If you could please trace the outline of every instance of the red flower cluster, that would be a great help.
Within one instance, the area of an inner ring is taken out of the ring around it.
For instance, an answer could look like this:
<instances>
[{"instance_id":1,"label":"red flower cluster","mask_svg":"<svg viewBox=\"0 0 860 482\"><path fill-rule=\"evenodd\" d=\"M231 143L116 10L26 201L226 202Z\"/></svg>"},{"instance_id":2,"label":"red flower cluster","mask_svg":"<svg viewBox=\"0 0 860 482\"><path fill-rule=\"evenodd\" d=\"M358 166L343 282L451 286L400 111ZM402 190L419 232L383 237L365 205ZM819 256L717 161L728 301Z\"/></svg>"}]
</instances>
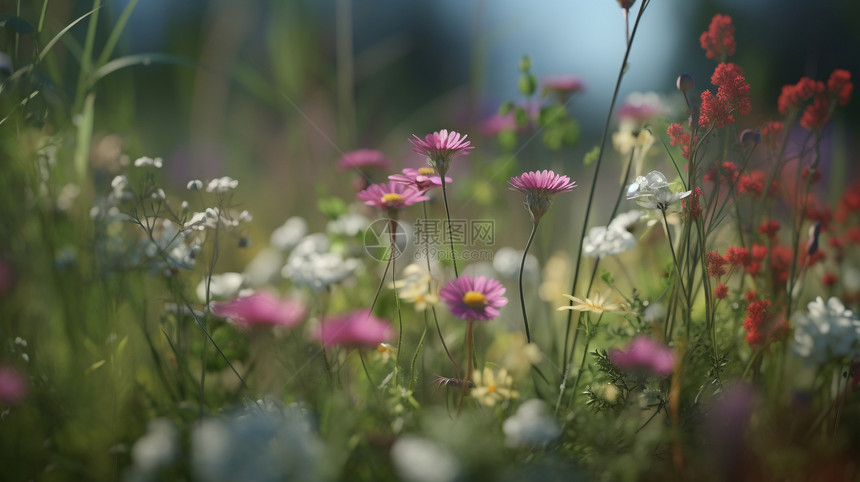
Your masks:
<instances>
[{"instance_id":1,"label":"red flower cluster","mask_svg":"<svg viewBox=\"0 0 860 482\"><path fill-rule=\"evenodd\" d=\"M681 199L682 211L687 219L696 219L702 215L702 208L699 199L703 193L702 189L699 187L695 187L688 199Z\"/></svg>"},{"instance_id":2,"label":"red flower cluster","mask_svg":"<svg viewBox=\"0 0 860 482\"><path fill-rule=\"evenodd\" d=\"M672 123L667 130L667 134L670 138L670 145L675 146L682 146L682 155L685 159L689 159L689 154L691 139L691 135L685 132L684 128L678 123Z\"/></svg>"},{"instance_id":3,"label":"red flower cluster","mask_svg":"<svg viewBox=\"0 0 860 482\"><path fill-rule=\"evenodd\" d=\"M860 212L860 182L856 182L851 188L846 189L845 193L840 200L835 215L835 219L839 222L844 222L848 220L850 216L854 213Z\"/></svg>"},{"instance_id":4,"label":"red flower cluster","mask_svg":"<svg viewBox=\"0 0 860 482\"><path fill-rule=\"evenodd\" d=\"M705 173L704 180L711 182L724 183L732 183L736 181L738 177L738 173L736 165L730 161L726 161L718 166L714 166Z\"/></svg>"},{"instance_id":5,"label":"red flower cluster","mask_svg":"<svg viewBox=\"0 0 860 482\"><path fill-rule=\"evenodd\" d=\"M724 284L720 283L716 286L715 291L715 297L718 299L723 299L727 296L728 292L728 286Z\"/></svg>"},{"instance_id":6,"label":"red flower cluster","mask_svg":"<svg viewBox=\"0 0 860 482\"><path fill-rule=\"evenodd\" d=\"M752 302L746 307L747 315L744 321L744 327L747 332L746 337L746 341L752 346L759 346L763 344L765 340L765 333L767 329L768 314L767 311L771 304L771 300L757 300Z\"/></svg>"},{"instance_id":7,"label":"red flower cluster","mask_svg":"<svg viewBox=\"0 0 860 482\"><path fill-rule=\"evenodd\" d=\"M784 126L784 122L774 121L769 121L762 127L761 132L764 144L770 152L775 152L780 144Z\"/></svg>"},{"instance_id":8,"label":"red flower cluster","mask_svg":"<svg viewBox=\"0 0 860 482\"><path fill-rule=\"evenodd\" d=\"M711 77L711 83L718 87L716 96L709 91L704 91L701 95L701 102L699 126L706 127L720 128L735 121L733 113L748 114L751 109L749 98L750 87L747 83L742 68L735 63L719 63Z\"/></svg>"},{"instance_id":9,"label":"red flower cluster","mask_svg":"<svg viewBox=\"0 0 860 482\"><path fill-rule=\"evenodd\" d=\"M708 30L702 33L700 37L700 42L701 46L706 52L706 57L710 59L723 59L734 54L736 50L736 45L734 37L735 29L732 23L731 17L727 15L717 14L711 20Z\"/></svg>"},{"instance_id":10,"label":"red flower cluster","mask_svg":"<svg viewBox=\"0 0 860 482\"><path fill-rule=\"evenodd\" d=\"M716 251L711 251L706 254L706 262L708 266L709 274L712 277L718 278L726 274L727 272L725 265L730 263Z\"/></svg>"},{"instance_id":11,"label":"red flower cluster","mask_svg":"<svg viewBox=\"0 0 860 482\"><path fill-rule=\"evenodd\" d=\"M747 174L740 175L738 179L737 190L739 194L745 194L749 193L758 196L763 192L764 185L766 178L765 172L761 170L754 170ZM778 189L778 185L775 180L770 183L769 195L772 195L776 193Z\"/></svg>"},{"instance_id":12,"label":"red flower cluster","mask_svg":"<svg viewBox=\"0 0 860 482\"><path fill-rule=\"evenodd\" d=\"M829 119L830 115L837 105L844 106L849 102L853 87L850 72L842 69L837 69L832 72L826 84L821 81L816 81L806 77L801 78L797 84L783 86L778 102L778 109L781 114L786 114L793 109L798 108L811 99L811 103L806 106L800 122L803 127L810 130L817 130L823 127Z\"/></svg>"},{"instance_id":13,"label":"red flower cluster","mask_svg":"<svg viewBox=\"0 0 860 482\"><path fill-rule=\"evenodd\" d=\"M832 287L837 281L838 279L836 274L832 273L827 273L822 276L822 277L821 281L822 285L828 288Z\"/></svg>"},{"instance_id":14,"label":"red flower cluster","mask_svg":"<svg viewBox=\"0 0 860 482\"><path fill-rule=\"evenodd\" d=\"M775 238L780 228L780 225L778 221L771 219L772 220L767 220L762 223L759 228L759 232L765 235L769 238Z\"/></svg>"}]
</instances>

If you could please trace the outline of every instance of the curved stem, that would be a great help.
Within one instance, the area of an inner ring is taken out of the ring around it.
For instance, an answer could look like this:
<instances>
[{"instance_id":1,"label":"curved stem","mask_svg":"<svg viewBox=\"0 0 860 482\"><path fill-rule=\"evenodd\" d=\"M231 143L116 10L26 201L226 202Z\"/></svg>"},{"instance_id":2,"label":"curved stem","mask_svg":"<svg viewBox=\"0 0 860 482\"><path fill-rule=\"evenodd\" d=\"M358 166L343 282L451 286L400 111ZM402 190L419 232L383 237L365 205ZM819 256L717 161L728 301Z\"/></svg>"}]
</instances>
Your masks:
<instances>
[{"instance_id":1,"label":"curved stem","mask_svg":"<svg viewBox=\"0 0 860 482\"><path fill-rule=\"evenodd\" d=\"M431 305L431 309L439 339L448 358L453 364L455 371L455 376L459 379L459 367L451 354L443 337L437 315L435 311L435 307ZM431 279L428 282L428 293L432 293L433 290L432 285L432 273L430 260L429 237L425 236L425 256L428 273L431 275ZM427 207L427 203L426 201L422 203L425 224L429 224L429 221Z\"/></svg>"},{"instance_id":2,"label":"curved stem","mask_svg":"<svg viewBox=\"0 0 860 482\"><path fill-rule=\"evenodd\" d=\"M578 281L579 267L582 257L582 248L593 203L596 186L608 136L609 127L620 88L621 82L627 68L627 63L639 23L650 0L643 0L628 41L611 100L609 110L604 125L598 157L596 162L594 175L591 184L578 246L576 262L574 266L574 276L570 292L571 296L575 296ZM569 311L567 319L564 352L562 362L566 361L568 357L568 341L572 325L573 311Z\"/></svg>"},{"instance_id":3,"label":"curved stem","mask_svg":"<svg viewBox=\"0 0 860 482\"><path fill-rule=\"evenodd\" d=\"M520 267L518 279L519 283L519 294L521 305L524 325L527 338L527 343L531 343L530 332L527 317L527 312L524 299L523 288L523 277L524 267L529 249L534 239L539 220L534 220L533 224L523 255Z\"/></svg>"},{"instance_id":4,"label":"curved stem","mask_svg":"<svg viewBox=\"0 0 860 482\"><path fill-rule=\"evenodd\" d=\"M448 236L450 245L451 253L451 258L453 265L456 278L459 278L459 274L456 259L454 247L452 233L453 235L452 226L447 197L446 183L444 174L440 175L443 195L443 199L446 213L448 228Z\"/></svg>"},{"instance_id":5,"label":"curved stem","mask_svg":"<svg viewBox=\"0 0 860 482\"><path fill-rule=\"evenodd\" d=\"M468 355L467 358L467 371L462 384L460 399L458 405L458 415L461 413L462 407L471 379L473 368L473 329L474 321L468 319L467 323L466 342Z\"/></svg>"}]
</instances>

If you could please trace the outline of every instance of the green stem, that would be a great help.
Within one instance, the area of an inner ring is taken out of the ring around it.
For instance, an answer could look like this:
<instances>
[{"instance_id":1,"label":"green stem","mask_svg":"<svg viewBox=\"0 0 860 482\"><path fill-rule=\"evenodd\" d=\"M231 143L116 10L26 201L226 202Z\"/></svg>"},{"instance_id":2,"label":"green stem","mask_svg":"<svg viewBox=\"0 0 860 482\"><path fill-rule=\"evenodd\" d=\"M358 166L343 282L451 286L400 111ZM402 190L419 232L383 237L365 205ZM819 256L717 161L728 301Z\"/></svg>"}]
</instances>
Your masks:
<instances>
[{"instance_id":1,"label":"green stem","mask_svg":"<svg viewBox=\"0 0 860 482\"><path fill-rule=\"evenodd\" d=\"M449 211L445 175L443 174L440 176L443 195L443 199L444 203L448 227L448 235L451 252L451 258L455 274L455 278L459 278L459 274L456 259L452 235L453 233L451 219Z\"/></svg>"},{"instance_id":2,"label":"green stem","mask_svg":"<svg viewBox=\"0 0 860 482\"><path fill-rule=\"evenodd\" d=\"M527 336L527 343L531 343L531 339L527 316L527 312L524 299L523 286L523 279L524 267L529 249L534 239L539 220L535 219L524 251L520 267L518 279L519 283L519 294L526 336Z\"/></svg>"},{"instance_id":3,"label":"green stem","mask_svg":"<svg viewBox=\"0 0 860 482\"><path fill-rule=\"evenodd\" d=\"M596 162L594 175L591 184L579 241L576 260L574 267L574 276L570 292L571 296L575 296L578 283L579 267L582 257L582 248L587 229L595 192L609 131L610 123L619 92L622 79L627 69L627 63L635 36L641 19L651 0L643 0L640 5L640 9L637 15L625 52L617 78L603 130L598 158ZM568 341L572 327L572 311L568 313L562 363L568 359Z\"/></svg>"}]
</instances>

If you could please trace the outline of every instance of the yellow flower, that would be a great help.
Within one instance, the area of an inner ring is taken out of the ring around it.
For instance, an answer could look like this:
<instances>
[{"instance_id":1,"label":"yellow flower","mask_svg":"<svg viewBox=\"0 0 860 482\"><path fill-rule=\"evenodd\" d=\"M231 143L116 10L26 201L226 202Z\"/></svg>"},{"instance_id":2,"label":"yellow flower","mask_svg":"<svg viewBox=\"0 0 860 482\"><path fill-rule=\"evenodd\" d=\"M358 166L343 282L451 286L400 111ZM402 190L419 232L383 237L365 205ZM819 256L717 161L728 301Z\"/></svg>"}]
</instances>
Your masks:
<instances>
[{"instance_id":1,"label":"yellow flower","mask_svg":"<svg viewBox=\"0 0 860 482\"><path fill-rule=\"evenodd\" d=\"M397 280L393 283L389 283L389 287L397 288L397 294L399 298L406 302L415 304L416 311L421 311L439 302L437 284L427 272L418 265L413 263L404 268L401 278Z\"/></svg>"},{"instance_id":2,"label":"yellow flower","mask_svg":"<svg viewBox=\"0 0 860 482\"><path fill-rule=\"evenodd\" d=\"M563 296L573 301L574 305L565 305L557 308L558 311L564 310L587 311L597 314L601 314L605 312L618 313L620 314L628 312L627 307L625 303L620 303L606 304L607 299L605 295L596 294L594 298L587 298L583 299L565 294Z\"/></svg>"},{"instance_id":3,"label":"yellow flower","mask_svg":"<svg viewBox=\"0 0 860 482\"><path fill-rule=\"evenodd\" d=\"M508 373L506 369L502 368L496 372L486 366L482 372L475 370L472 376L472 380L475 386L470 392L470 395L480 403L492 407L497 403L505 400L518 398L519 394L517 391L512 389L513 379Z\"/></svg>"},{"instance_id":4,"label":"yellow flower","mask_svg":"<svg viewBox=\"0 0 860 482\"><path fill-rule=\"evenodd\" d=\"M377 347L378 358L384 363L388 362L391 356L395 355L395 348L391 345L387 343L380 343Z\"/></svg>"}]
</instances>

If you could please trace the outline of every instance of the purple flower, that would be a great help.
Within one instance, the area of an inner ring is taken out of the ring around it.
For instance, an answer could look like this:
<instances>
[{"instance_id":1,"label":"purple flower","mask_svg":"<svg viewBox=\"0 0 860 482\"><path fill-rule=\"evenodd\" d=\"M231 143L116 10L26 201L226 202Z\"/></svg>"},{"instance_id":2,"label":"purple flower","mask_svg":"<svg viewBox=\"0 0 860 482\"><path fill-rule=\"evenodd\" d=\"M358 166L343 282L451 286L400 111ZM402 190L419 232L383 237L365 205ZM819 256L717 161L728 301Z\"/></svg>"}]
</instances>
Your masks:
<instances>
[{"instance_id":1,"label":"purple flower","mask_svg":"<svg viewBox=\"0 0 860 482\"><path fill-rule=\"evenodd\" d=\"M633 341L629 343L626 350L612 349L609 353L610 360L621 369L630 370L644 370L660 376L667 376L672 373L674 365L674 352L669 348L643 335L638 335Z\"/></svg>"},{"instance_id":2,"label":"purple flower","mask_svg":"<svg viewBox=\"0 0 860 482\"><path fill-rule=\"evenodd\" d=\"M379 207L380 209L397 210L415 204L419 202L429 200L429 198L411 187L398 182L391 182L372 185L357 194L357 198L364 201L366 205Z\"/></svg>"},{"instance_id":3,"label":"purple flower","mask_svg":"<svg viewBox=\"0 0 860 482\"><path fill-rule=\"evenodd\" d=\"M409 168L403 169L402 174L391 175L388 177L390 181L410 187L422 193L434 188L441 186L442 182L440 177L432 167L423 167L418 169L413 169ZM452 182L452 178L446 177L445 182L447 184Z\"/></svg>"},{"instance_id":4,"label":"purple flower","mask_svg":"<svg viewBox=\"0 0 860 482\"><path fill-rule=\"evenodd\" d=\"M306 311L303 305L296 301L288 300L281 300L265 292L260 292L228 302L216 302L212 304L211 310L214 315L232 320L242 326L250 327L257 326L276 326L291 327L301 322L305 317Z\"/></svg>"},{"instance_id":5,"label":"purple flower","mask_svg":"<svg viewBox=\"0 0 860 482\"><path fill-rule=\"evenodd\" d=\"M338 162L339 169L344 171L352 169L371 168L386 168L390 165L388 160L381 151L370 149L360 149L348 152L343 155Z\"/></svg>"},{"instance_id":6,"label":"purple flower","mask_svg":"<svg viewBox=\"0 0 860 482\"><path fill-rule=\"evenodd\" d=\"M456 157L468 154L474 147L470 145L470 141L465 140L467 136L456 132L443 130L426 135L424 139L422 139L413 134L414 139L409 139L413 146L412 151L427 156L431 166L435 169L440 176L444 176L447 172L451 161Z\"/></svg>"},{"instance_id":7,"label":"purple flower","mask_svg":"<svg viewBox=\"0 0 860 482\"><path fill-rule=\"evenodd\" d=\"M484 321L496 318L500 314L498 309L508 304L508 299L502 296L507 289L497 280L480 276L474 278L464 275L446 285L439 293L440 298L446 302L453 315L465 320L479 320Z\"/></svg>"},{"instance_id":8,"label":"purple flower","mask_svg":"<svg viewBox=\"0 0 860 482\"><path fill-rule=\"evenodd\" d=\"M313 338L322 341L325 347L339 346L358 347L374 347L393 338L394 331L390 323L383 319L375 317L369 310L363 309L345 315L323 320L320 324L312 333Z\"/></svg>"},{"instance_id":9,"label":"purple flower","mask_svg":"<svg viewBox=\"0 0 860 482\"><path fill-rule=\"evenodd\" d=\"M28 390L28 384L26 378L15 369L8 366L0 366L0 403L11 405L16 405L22 402L26 397Z\"/></svg>"},{"instance_id":10,"label":"purple flower","mask_svg":"<svg viewBox=\"0 0 860 482\"><path fill-rule=\"evenodd\" d=\"M567 176L557 174L549 170L527 172L509 180L510 189L519 191L526 194L526 205L533 217L537 223L549 208L552 196L559 193L571 191L577 185Z\"/></svg>"}]
</instances>

